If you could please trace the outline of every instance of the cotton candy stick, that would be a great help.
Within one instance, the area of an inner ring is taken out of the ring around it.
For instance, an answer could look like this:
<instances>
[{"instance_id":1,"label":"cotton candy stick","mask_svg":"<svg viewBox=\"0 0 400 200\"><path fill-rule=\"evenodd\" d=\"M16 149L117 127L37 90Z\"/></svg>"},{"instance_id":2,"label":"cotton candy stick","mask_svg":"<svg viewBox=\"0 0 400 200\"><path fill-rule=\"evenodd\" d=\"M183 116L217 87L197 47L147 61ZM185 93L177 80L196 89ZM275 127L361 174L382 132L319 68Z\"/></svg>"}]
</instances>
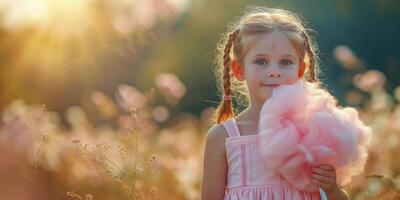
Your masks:
<instances>
[{"instance_id":1,"label":"cotton candy stick","mask_svg":"<svg viewBox=\"0 0 400 200\"><path fill-rule=\"evenodd\" d=\"M328 200L326 194L322 188L319 188L321 200Z\"/></svg>"}]
</instances>

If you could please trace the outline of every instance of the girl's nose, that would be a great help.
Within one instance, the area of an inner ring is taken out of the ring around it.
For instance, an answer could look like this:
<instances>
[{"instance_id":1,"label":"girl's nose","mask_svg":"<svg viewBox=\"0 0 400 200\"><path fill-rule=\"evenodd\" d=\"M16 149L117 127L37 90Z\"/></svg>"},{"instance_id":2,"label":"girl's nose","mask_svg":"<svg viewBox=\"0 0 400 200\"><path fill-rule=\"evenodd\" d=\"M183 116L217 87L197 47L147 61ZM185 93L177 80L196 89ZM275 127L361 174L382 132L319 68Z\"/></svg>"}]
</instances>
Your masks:
<instances>
[{"instance_id":1,"label":"girl's nose","mask_svg":"<svg viewBox=\"0 0 400 200\"><path fill-rule=\"evenodd\" d=\"M268 75L268 77L275 78L280 78L282 76L281 72L277 71L272 71L274 72L270 72Z\"/></svg>"}]
</instances>

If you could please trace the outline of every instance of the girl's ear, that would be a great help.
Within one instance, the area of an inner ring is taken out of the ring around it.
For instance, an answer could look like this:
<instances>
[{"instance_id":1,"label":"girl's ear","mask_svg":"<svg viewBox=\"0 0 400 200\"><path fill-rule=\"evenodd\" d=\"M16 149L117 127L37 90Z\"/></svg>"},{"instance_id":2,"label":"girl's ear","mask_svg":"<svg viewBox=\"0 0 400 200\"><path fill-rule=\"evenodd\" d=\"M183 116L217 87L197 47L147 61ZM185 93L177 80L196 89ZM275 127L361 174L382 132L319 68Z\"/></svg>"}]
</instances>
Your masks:
<instances>
[{"instance_id":1,"label":"girl's ear","mask_svg":"<svg viewBox=\"0 0 400 200\"><path fill-rule=\"evenodd\" d=\"M298 77L301 78L302 78L305 72L306 66L305 62L302 60L301 62L300 60L299 66Z\"/></svg>"},{"instance_id":2,"label":"girl's ear","mask_svg":"<svg viewBox=\"0 0 400 200\"><path fill-rule=\"evenodd\" d=\"M241 64L238 60L232 60L231 63L231 69L232 73L236 79L240 81L244 81L244 72L243 68Z\"/></svg>"}]
</instances>

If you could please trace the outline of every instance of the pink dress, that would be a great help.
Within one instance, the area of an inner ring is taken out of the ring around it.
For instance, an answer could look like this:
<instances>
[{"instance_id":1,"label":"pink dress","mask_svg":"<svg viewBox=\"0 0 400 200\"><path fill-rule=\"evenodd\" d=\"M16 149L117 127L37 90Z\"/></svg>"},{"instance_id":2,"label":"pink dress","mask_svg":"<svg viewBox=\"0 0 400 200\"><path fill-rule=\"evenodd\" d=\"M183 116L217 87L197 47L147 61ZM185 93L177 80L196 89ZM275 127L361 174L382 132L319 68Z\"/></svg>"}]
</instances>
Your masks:
<instances>
[{"instance_id":1,"label":"pink dress","mask_svg":"<svg viewBox=\"0 0 400 200\"><path fill-rule=\"evenodd\" d=\"M229 135L225 142L227 163L228 167L227 174L227 180L226 193L223 200L321 200L319 192L307 192L298 190L290 184L280 175L273 170L268 168L265 163L261 162L261 156L260 158L258 135L250 135L240 136L239 130L234 118L223 123Z\"/></svg>"}]
</instances>

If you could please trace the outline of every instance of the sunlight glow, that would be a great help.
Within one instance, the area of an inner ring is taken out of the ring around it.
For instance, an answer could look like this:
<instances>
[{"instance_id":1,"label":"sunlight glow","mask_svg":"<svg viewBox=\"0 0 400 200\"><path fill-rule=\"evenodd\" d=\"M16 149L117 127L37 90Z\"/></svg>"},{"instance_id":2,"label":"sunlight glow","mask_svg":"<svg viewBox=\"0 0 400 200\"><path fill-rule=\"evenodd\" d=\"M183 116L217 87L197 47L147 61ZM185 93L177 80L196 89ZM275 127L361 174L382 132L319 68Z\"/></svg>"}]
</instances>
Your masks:
<instances>
[{"instance_id":1,"label":"sunlight glow","mask_svg":"<svg viewBox=\"0 0 400 200\"><path fill-rule=\"evenodd\" d=\"M148 42L145 36L159 23L165 22L170 23L185 7L183 3L179 3L175 0L0 0L0 30L4 32L4 41L8 41L4 48L15 48L8 63L11 67L3 72L9 77L14 77L10 85L17 85L19 79L28 79L35 82L38 87L46 86L50 82L60 88L70 83L71 77L75 77L74 81L85 85L97 80L93 75L101 70L101 66L105 60L112 59L117 55L129 55L141 49L134 49L139 48ZM189 0L182 0L188 3Z\"/></svg>"},{"instance_id":2,"label":"sunlight glow","mask_svg":"<svg viewBox=\"0 0 400 200\"><path fill-rule=\"evenodd\" d=\"M87 22L90 6L93 1L91 0L70 0L66 1L48 0L2 0L0 3L0 10L3 14L2 23L1 23L4 28L10 31L18 31L26 27L33 26L39 27L42 29L47 29L56 34L61 34L72 33L76 31L82 31L86 26L84 22Z\"/></svg>"}]
</instances>

